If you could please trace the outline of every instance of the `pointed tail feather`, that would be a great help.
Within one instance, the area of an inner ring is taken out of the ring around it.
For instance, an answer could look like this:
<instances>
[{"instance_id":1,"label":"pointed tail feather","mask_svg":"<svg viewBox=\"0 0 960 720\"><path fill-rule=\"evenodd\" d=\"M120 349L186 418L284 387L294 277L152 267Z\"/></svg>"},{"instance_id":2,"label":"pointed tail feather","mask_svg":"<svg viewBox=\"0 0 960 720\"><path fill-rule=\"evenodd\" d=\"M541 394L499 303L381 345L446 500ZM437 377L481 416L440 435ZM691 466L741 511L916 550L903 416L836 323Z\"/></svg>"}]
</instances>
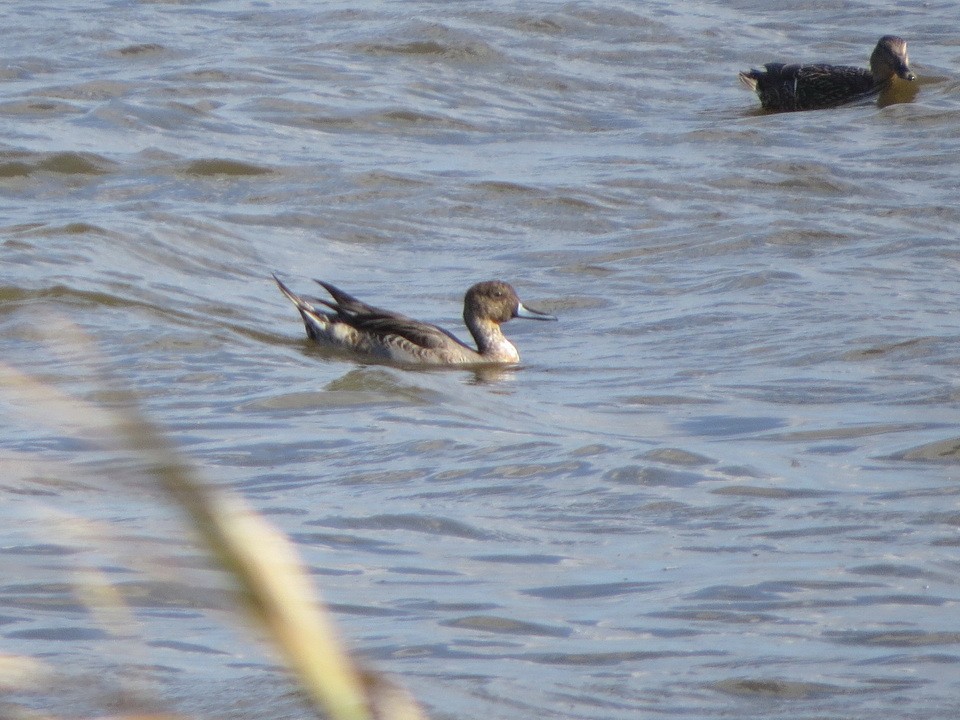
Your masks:
<instances>
[{"instance_id":1,"label":"pointed tail feather","mask_svg":"<svg viewBox=\"0 0 960 720\"><path fill-rule=\"evenodd\" d=\"M300 313L303 320L308 337L314 340L319 340L326 331L332 317L319 310L309 302L289 289L274 273L274 279L282 293L293 303ZM323 300L316 299L316 302L326 305L336 310L335 306Z\"/></svg>"},{"instance_id":2,"label":"pointed tail feather","mask_svg":"<svg viewBox=\"0 0 960 720\"><path fill-rule=\"evenodd\" d=\"M752 90L756 90L761 71L753 69L747 71L743 71L739 73L739 79L741 83Z\"/></svg>"},{"instance_id":3,"label":"pointed tail feather","mask_svg":"<svg viewBox=\"0 0 960 720\"><path fill-rule=\"evenodd\" d=\"M280 290L299 310L317 313L317 311L315 307L291 290L273 273L272 276Z\"/></svg>"}]
</instances>

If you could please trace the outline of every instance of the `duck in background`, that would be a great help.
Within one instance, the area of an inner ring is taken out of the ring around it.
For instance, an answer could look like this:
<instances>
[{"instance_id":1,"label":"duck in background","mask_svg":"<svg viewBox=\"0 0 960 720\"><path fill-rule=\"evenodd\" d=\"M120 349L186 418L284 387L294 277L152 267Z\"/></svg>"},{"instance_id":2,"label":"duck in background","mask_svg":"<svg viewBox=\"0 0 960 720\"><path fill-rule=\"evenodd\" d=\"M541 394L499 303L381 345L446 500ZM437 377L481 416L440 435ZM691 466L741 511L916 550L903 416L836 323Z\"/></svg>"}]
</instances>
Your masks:
<instances>
[{"instance_id":1,"label":"duck in background","mask_svg":"<svg viewBox=\"0 0 960 720\"><path fill-rule=\"evenodd\" d=\"M822 64L794 64L772 63L764 65L764 70L752 69L739 74L740 80L756 92L764 109L772 111L795 111L835 107L882 91L892 84L894 76L910 82L916 79L910 69L906 43L901 37L887 35L880 39L870 57L870 70L857 67Z\"/></svg>"}]
</instances>

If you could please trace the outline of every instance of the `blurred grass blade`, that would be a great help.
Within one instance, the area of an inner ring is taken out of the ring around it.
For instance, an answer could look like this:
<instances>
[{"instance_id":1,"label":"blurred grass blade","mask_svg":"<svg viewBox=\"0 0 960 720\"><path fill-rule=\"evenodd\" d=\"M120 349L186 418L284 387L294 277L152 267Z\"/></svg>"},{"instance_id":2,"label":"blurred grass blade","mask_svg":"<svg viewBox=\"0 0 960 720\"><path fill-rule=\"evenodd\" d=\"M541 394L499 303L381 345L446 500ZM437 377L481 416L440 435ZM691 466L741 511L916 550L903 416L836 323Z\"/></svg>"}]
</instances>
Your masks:
<instances>
[{"instance_id":1,"label":"blurred grass blade","mask_svg":"<svg viewBox=\"0 0 960 720\"><path fill-rule=\"evenodd\" d=\"M9 692L35 686L46 679L50 674L49 668L32 658L7 654L0 654L0 691Z\"/></svg>"},{"instance_id":2,"label":"blurred grass blade","mask_svg":"<svg viewBox=\"0 0 960 720\"><path fill-rule=\"evenodd\" d=\"M41 420L89 439L93 436L108 445L120 445L148 463L148 472L190 517L204 542L239 586L243 601L266 630L319 710L332 720L424 720L424 713L406 691L380 675L359 669L342 645L331 620L314 597L312 586L290 542L235 497L203 486L158 429L140 415L129 395L119 411L107 411L68 395L13 368L0 364L0 385L20 401L21 410Z\"/></svg>"}]
</instances>

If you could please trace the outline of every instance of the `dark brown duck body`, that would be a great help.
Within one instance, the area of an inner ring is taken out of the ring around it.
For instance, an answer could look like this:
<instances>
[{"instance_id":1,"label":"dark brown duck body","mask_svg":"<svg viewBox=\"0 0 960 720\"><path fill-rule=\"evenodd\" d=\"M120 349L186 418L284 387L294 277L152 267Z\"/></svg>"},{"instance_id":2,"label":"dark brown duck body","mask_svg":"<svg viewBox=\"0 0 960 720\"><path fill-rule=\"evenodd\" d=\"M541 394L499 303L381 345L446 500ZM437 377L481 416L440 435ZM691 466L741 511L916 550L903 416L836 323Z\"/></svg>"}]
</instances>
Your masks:
<instances>
[{"instance_id":1,"label":"dark brown duck body","mask_svg":"<svg viewBox=\"0 0 960 720\"><path fill-rule=\"evenodd\" d=\"M763 70L752 69L739 74L741 81L756 92L764 109L774 111L795 111L835 107L880 92L889 85L895 76L910 81L916 78L910 70L905 40L896 36L884 36L879 41L870 58L870 69L824 64L792 64L774 63L766 64Z\"/></svg>"}]
</instances>

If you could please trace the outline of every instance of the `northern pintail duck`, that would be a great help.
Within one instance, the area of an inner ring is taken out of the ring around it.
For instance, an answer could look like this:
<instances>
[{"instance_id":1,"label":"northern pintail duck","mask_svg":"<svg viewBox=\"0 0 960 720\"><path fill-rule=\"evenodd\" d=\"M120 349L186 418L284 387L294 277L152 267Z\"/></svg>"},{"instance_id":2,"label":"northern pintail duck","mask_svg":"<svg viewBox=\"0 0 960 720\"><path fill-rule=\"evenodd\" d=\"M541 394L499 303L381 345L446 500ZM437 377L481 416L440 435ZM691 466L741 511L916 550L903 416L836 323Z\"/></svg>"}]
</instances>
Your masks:
<instances>
[{"instance_id":1,"label":"northern pintail duck","mask_svg":"<svg viewBox=\"0 0 960 720\"><path fill-rule=\"evenodd\" d=\"M380 359L406 364L452 365L489 364L514 364L521 360L517 348L502 334L500 325L514 318L557 320L554 316L524 307L513 287L506 282L494 280L475 284L465 293L463 318L477 345L476 351L440 327L415 320L395 312L370 306L326 282L316 280L331 296L333 300L315 299L309 301L294 293L274 274L278 287L300 312L309 338L330 348L346 350Z\"/></svg>"},{"instance_id":2,"label":"northern pintail duck","mask_svg":"<svg viewBox=\"0 0 960 720\"><path fill-rule=\"evenodd\" d=\"M843 104L881 91L888 87L894 76L910 81L916 78L910 70L905 40L899 37L890 35L880 38L871 56L869 70L857 67L822 64L794 64L772 63L764 65L764 70L753 69L739 74L740 80L758 94L763 109L775 111L791 111L827 108Z\"/></svg>"}]
</instances>

